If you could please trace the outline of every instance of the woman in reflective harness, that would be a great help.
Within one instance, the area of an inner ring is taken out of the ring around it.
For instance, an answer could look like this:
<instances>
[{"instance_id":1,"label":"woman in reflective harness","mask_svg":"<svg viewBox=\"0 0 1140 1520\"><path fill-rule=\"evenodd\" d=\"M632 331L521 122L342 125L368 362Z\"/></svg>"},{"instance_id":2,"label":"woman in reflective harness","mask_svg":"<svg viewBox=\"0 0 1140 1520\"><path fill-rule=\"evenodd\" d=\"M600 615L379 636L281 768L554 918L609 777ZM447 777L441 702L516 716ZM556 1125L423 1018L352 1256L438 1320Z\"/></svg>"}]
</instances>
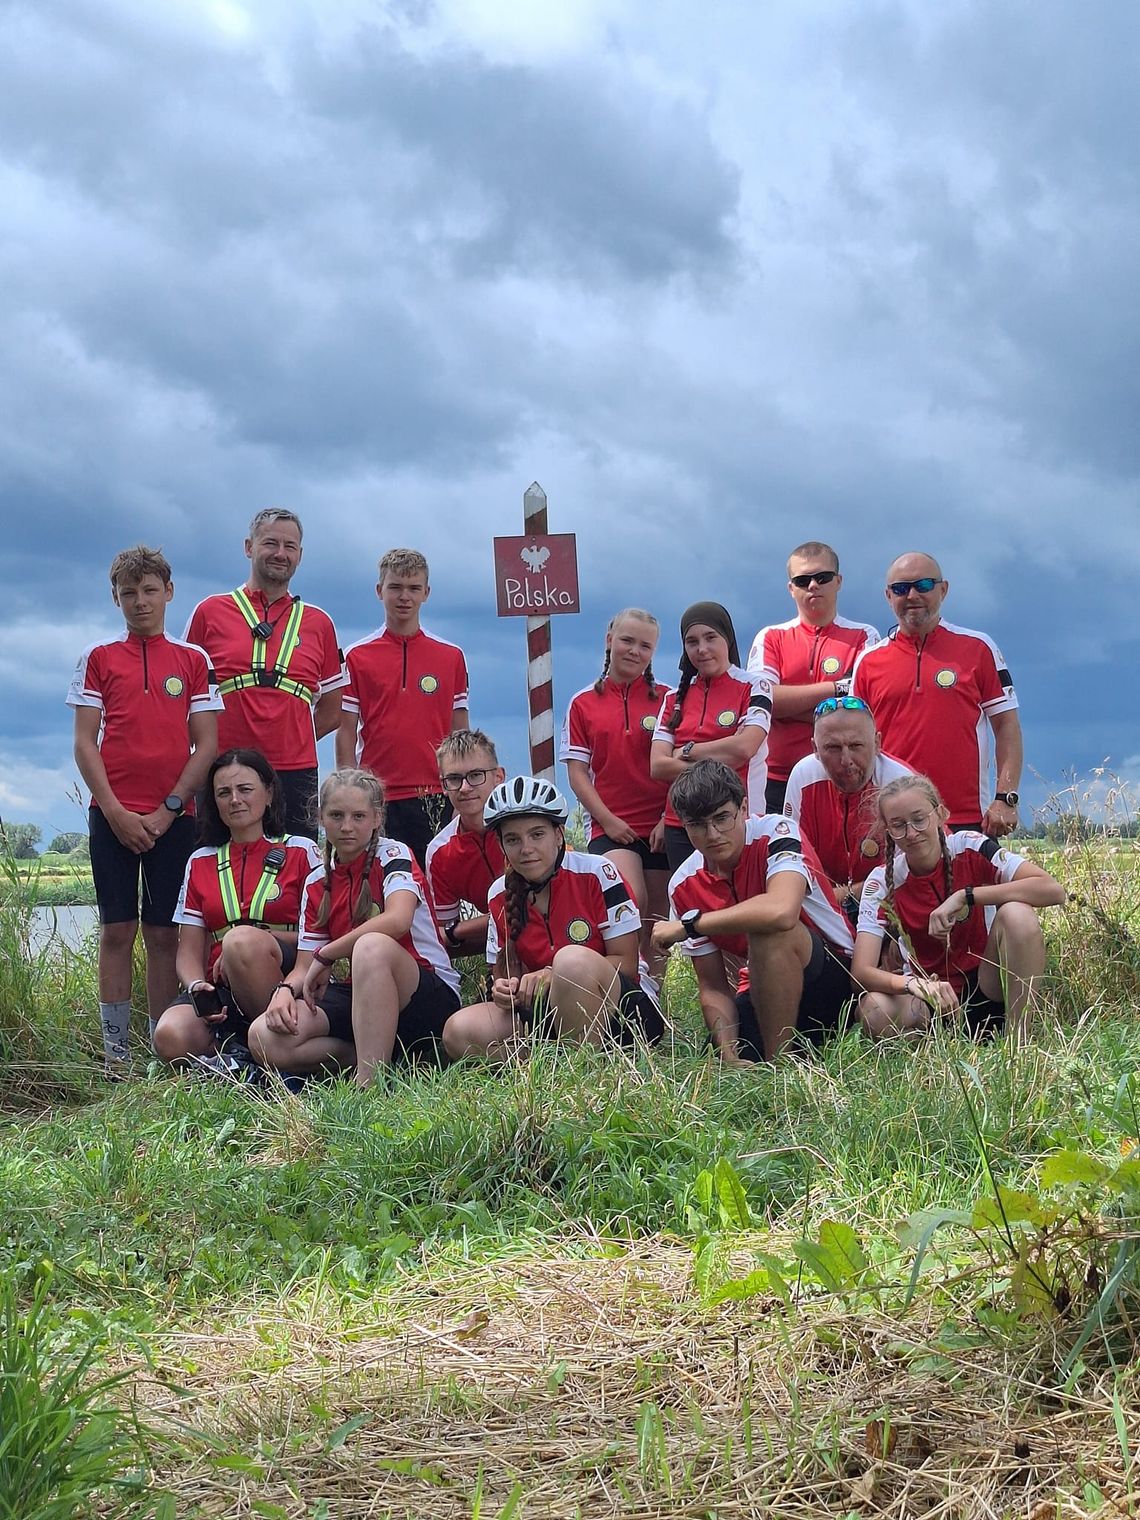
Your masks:
<instances>
[{"instance_id":1,"label":"woman in reflective harness","mask_svg":"<svg viewBox=\"0 0 1140 1520\"><path fill-rule=\"evenodd\" d=\"M200 837L204 846L191 855L174 919L180 926L176 968L184 991L164 1012L155 1032L154 1049L165 1060L193 1059L215 1071L231 1067L214 1059L223 1050L243 1061L247 1028L262 1011L296 959L297 930L303 884L321 857L310 839L280 833L283 802L280 783L268 761L257 750L231 749L217 757L210 768L197 804Z\"/></svg>"}]
</instances>

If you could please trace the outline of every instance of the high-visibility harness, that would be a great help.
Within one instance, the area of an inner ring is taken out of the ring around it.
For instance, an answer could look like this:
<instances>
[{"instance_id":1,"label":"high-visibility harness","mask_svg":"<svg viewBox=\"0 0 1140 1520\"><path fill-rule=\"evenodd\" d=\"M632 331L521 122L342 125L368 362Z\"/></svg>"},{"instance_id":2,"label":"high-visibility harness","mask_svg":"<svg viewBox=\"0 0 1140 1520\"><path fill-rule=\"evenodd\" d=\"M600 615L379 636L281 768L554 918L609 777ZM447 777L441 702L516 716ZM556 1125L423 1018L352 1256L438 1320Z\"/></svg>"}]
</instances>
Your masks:
<instances>
[{"instance_id":1,"label":"high-visibility harness","mask_svg":"<svg viewBox=\"0 0 1140 1520\"><path fill-rule=\"evenodd\" d=\"M284 932L296 931L297 923L266 923L263 916L276 883L277 876L286 861L285 836L270 837L271 848L266 855L260 878L252 896L248 915L243 915L240 898L235 882L230 855L231 845L227 843L219 848L217 856L218 881L223 910L227 921L223 928L212 932L214 941L219 942L231 928L241 925L252 925Z\"/></svg>"},{"instance_id":2,"label":"high-visibility harness","mask_svg":"<svg viewBox=\"0 0 1140 1520\"><path fill-rule=\"evenodd\" d=\"M267 625L260 618L243 588L238 588L230 594L254 636L253 640L250 671L237 674L222 681L217 689L221 695L254 687L269 687L281 690L302 700L311 707L314 698L313 689L287 676L290 660L300 641L300 629L305 604L299 599L294 600L283 632L276 659L272 666L267 665L267 638L260 636L256 630Z\"/></svg>"}]
</instances>

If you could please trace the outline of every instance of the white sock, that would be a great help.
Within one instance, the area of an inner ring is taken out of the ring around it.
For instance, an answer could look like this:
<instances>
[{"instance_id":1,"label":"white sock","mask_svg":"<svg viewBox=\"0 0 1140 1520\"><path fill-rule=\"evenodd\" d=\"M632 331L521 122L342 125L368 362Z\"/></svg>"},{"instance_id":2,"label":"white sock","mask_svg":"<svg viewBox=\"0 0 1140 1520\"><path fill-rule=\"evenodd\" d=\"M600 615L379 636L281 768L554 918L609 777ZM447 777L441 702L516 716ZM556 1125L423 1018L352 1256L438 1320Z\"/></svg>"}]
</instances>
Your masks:
<instances>
[{"instance_id":1,"label":"white sock","mask_svg":"<svg viewBox=\"0 0 1140 1520\"><path fill-rule=\"evenodd\" d=\"M99 1006L105 1059L112 1062L123 1063L128 1059L127 1042L130 1013L130 1000L121 1002L111 1003L100 1002Z\"/></svg>"}]
</instances>

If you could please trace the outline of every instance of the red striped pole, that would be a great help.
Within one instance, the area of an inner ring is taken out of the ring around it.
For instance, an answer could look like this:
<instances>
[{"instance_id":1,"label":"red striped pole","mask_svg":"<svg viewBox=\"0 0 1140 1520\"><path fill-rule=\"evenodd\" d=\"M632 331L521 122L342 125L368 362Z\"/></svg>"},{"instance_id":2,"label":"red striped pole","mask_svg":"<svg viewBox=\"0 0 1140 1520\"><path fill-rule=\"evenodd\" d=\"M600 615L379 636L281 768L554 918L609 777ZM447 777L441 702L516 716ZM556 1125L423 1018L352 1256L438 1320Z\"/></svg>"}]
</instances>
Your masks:
<instances>
[{"instance_id":1,"label":"red striped pole","mask_svg":"<svg viewBox=\"0 0 1140 1520\"><path fill-rule=\"evenodd\" d=\"M554 716L552 666L551 617L527 617L526 621L527 652L528 658L527 675L529 718L529 739L531 774L555 782ZM536 481L524 492L524 535L547 535L547 495Z\"/></svg>"}]
</instances>

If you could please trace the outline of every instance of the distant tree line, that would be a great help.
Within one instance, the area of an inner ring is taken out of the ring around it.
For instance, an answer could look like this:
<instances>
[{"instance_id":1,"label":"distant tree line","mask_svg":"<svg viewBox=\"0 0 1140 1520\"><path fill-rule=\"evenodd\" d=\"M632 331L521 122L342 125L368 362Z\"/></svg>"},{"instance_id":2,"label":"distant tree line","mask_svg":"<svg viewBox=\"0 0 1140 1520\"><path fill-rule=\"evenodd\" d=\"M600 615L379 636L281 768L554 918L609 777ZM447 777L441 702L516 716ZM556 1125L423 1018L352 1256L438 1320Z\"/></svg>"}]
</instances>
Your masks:
<instances>
[{"instance_id":1,"label":"distant tree line","mask_svg":"<svg viewBox=\"0 0 1140 1520\"><path fill-rule=\"evenodd\" d=\"M40 855L39 846L42 839L42 829L35 824L0 821L0 840L13 858L19 860L35 859ZM75 855L80 858L89 858L89 839L85 832L67 831L56 834L47 847L47 852L64 855Z\"/></svg>"}]
</instances>

